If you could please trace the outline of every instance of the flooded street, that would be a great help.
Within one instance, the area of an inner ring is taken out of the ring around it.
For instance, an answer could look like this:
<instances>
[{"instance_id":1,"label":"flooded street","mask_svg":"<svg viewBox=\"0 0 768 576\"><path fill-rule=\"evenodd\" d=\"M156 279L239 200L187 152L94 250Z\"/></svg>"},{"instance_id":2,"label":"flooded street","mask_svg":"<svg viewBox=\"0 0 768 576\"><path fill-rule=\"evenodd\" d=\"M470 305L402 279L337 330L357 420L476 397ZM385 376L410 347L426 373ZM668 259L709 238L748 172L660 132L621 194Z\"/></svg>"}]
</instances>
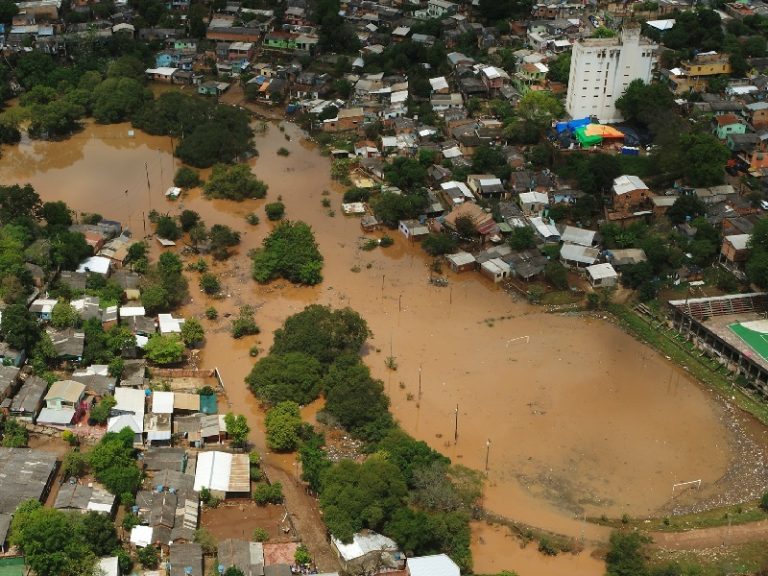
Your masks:
<instances>
[{"instance_id":1,"label":"flooded street","mask_svg":"<svg viewBox=\"0 0 768 576\"><path fill-rule=\"evenodd\" d=\"M174 203L162 197L179 163L170 155L171 139L128 133L130 125L90 126L64 143L23 142L19 147L5 147L0 162L0 183L31 183L44 200L64 200L78 212L96 212L121 222L142 237L144 216L151 207L161 212L199 211L208 226L218 223L242 229L244 239L235 258L211 266L223 279L225 299L212 301L197 289L196 273L190 274L191 301L184 313L200 315L211 304L220 311L217 322L203 321L209 335L200 356L202 366L221 370L234 411L248 414L254 442L263 447L262 416L258 404L242 382L255 360L248 354L252 345L268 351L272 332L287 316L312 303L354 307L368 322L374 334L364 360L384 382L395 416L406 430L466 466L489 471L484 503L488 510L521 522L587 540L605 540L608 531L582 521L583 516L650 516L670 500L674 483L702 479L701 498L724 490L718 482L732 463L732 434L724 423L724 409L682 371L602 318L549 314L511 297L475 273L449 276L448 288L429 285L426 255L393 230L394 246L369 252L361 250L359 220L342 216L340 189L330 181L329 161L290 124L284 125L290 141L274 126L255 140L260 155L251 162L255 173L270 185L267 200L242 202L206 201L197 190ZM259 245L271 228L263 213L263 204L281 197L286 204L286 217L311 223L325 261L324 282L315 288L294 287L282 281L263 287L251 281L247 251ZM488 572L511 568L526 576L534 562L548 562L547 574L599 574L603 565L586 555L542 560L533 543L522 551L517 542L485 526L475 536L476 570ZM261 335L236 341L229 336L226 315L244 304L254 305ZM257 212L263 222L250 227L243 218L250 212ZM335 216L320 204L327 189ZM395 356L398 367L394 372L385 367L385 357ZM282 458L272 461L290 472L291 460ZM291 151L286 158L275 153L282 145ZM454 441L458 407L458 439Z\"/></svg>"}]
</instances>

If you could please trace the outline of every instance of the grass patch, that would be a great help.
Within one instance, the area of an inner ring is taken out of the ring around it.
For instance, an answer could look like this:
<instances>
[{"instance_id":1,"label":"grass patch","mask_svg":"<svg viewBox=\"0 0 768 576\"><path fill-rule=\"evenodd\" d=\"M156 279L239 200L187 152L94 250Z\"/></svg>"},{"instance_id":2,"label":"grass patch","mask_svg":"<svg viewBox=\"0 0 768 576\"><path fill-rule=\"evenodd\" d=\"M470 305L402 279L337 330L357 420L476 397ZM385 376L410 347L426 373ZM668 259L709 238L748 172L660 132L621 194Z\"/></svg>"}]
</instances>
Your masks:
<instances>
[{"instance_id":1,"label":"grass patch","mask_svg":"<svg viewBox=\"0 0 768 576\"><path fill-rule=\"evenodd\" d=\"M725 549L719 549L715 554L712 550L698 551L672 551L652 550L653 556L649 561L652 566L660 565L670 561L678 562L683 568L695 566L699 569L695 572L689 572L702 576L721 576L725 574L755 574L759 569L768 566L768 546L763 542L754 542L746 544L726 547Z\"/></svg>"},{"instance_id":2,"label":"grass patch","mask_svg":"<svg viewBox=\"0 0 768 576\"><path fill-rule=\"evenodd\" d=\"M676 331L663 326L658 319L648 320L640 316L627 306L620 304L609 304L608 309L628 332L685 368L698 380L731 400L742 409L752 414L764 424L768 425L768 404L757 400L740 388L734 385L733 376L717 361L704 355Z\"/></svg>"},{"instance_id":3,"label":"grass patch","mask_svg":"<svg viewBox=\"0 0 768 576\"><path fill-rule=\"evenodd\" d=\"M636 519L632 518L626 523L619 519L608 519L604 517L596 518L587 518L590 522L618 529L628 526L646 531L647 530L659 532L678 532L689 531L693 529L711 528L732 525L738 525L768 519L768 514L759 507L759 501L754 501L731 506L714 508L703 512L648 520L641 518Z\"/></svg>"},{"instance_id":4,"label":"grass patch","mask_svg":"<svg viewBox=\"0 0 768 576\"><path fill-rule=\"evenodd\" d=\"M577 304L581 303L583 299L583 293L576 293L566 290L562 291L558 291L546 292L541 298L541 305L554 305Z\"/></svg>"}]
</instances>

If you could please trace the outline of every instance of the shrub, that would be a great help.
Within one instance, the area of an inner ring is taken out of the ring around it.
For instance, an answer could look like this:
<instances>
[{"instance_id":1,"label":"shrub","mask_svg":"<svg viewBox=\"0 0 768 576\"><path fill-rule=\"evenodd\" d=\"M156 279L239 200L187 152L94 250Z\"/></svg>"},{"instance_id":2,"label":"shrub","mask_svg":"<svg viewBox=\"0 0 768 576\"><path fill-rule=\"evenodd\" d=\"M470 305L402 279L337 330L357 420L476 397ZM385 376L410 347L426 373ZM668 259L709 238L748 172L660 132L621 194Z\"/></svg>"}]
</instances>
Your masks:
<instances>
[{"instance_id":1,"label":"shrub","mask_svg":"<svg viewBox=\"0 0 768 576\"><path fill-rule=\"evenodd\" d=\"M268 504L279 504L283 502L284 498L282 490L282 486L280 482L276 482L272 484L262 483L257 484L252 496L254 501L260 506L264 506Z\"/></svg>"},{"instance_id":2,"label":"shrub","mask_svg":"<svg viewBox=\"0 0 768 576\"><path fill-rule=\"evenodd\" d=\"M181 188L187 189L199 186L201 182L198 172L190 167L182 166L177 171L174 177L174 185Z\"/></svg>"},{"instance_id":3,"label":"shrub","mask_svg":"<svg viewBox=\"0 0 768 576\"><path fill-rule=\"evenodd\" d=\"M160 559L160 555L158 549L153 546L148 546L139 549L137 553L137 557L142 566L145 568L153 569L158 567Z\"/></svg>"},{"instance_id":4,"label":"shrub","mask_svg":"<svg viewBox=\"0 0 768 576\"><path fill-rule=\"evenodd\" d=\"M243 336L259 334L260 330L254 319L254 313L252 307L246 305L240 308L240 315L232 323L231 332L232 336L236 339L242 338Z\"/></svg>"},{"instance_id":5,"label":"shrub","mask_svg":"<svg viewBox=\"0 0 768 576\"><path fill-rule=\"evenodd\" d=\"M760 501L760 508L767 512L768 512L768 491L763 494L763 495Z\"/></svg>"},{"instance_id":6,"label":"shrub","mask_svg":"<svg viewBox=\"0 0 768 576\"><path fill-rule=\"evenodd\" d=\"M220 292L221 288L221 284L218 278L215 274L206 272L202 274L199 281L199 285L203 292L209 295L214 295Z\"/></svg>"},{"instance_id":7,"label":"shrub","mask_svg":"<svg viewBox=\"0 0 768 576\"><path fill-rule=\"evenodd\" d=\"M218 317L218 312L215 307L208 307L205 311L205 315L208 320L216 320Z\"/></svg>"},{"instance_id":8,"label":"shrub","mask_svg":"<svg viewBox=\"0 0 768 576\"><path fill-rule=\"evenodd\" d=\"M289 156L290 152L287 148L283 147L281 147L277 150L277 154L281 156L285 156L285 157Z\"/></svg>"},{"instance_id":9,"label":"shrub","mask_svg":"<svg viewBox=\"0 0 768 576\"><path fill-rule=\"evenodd\" d=\"M538 551L545 555L550 556L555 556L559 553L557 549L551 542L547 537L542 537L539 542Z\"/></svg>"},{"instance_id":10,"label":"shrub","mask_svg":"<svg viewBox=\"0 0 768 576\"><path fill-rule=\"evenodd\" d=\"M265 529L261 527L256 527L253 532L252 539L257 542L264 542L268 541L270 537L269 532Z\"/></svg>"},{"instance_id":11,"label":"shrub","mask_svg":"<svg viewBox=\"0 0 768 576\"><path fill-rule=\"evenodd\" d=\"M265 211L267 216L270 221L276 221L281 220L285 213L285 205L281 202L273 202L265 205Z\"/></svg>"},{"instance_id":12,"label":"shrub","mask_svg":"<svg viewBox=\"0 0 768 576\"><path fill-rule=\"evenodd\" d=\"M252 212L247 215L246 216L245 220L246 218L247 223L253 226L258 225L260 221L260 219L258 215Z\"/></svg>"},{"instance_id":13,"label":"shrub","mask_svg":"<svg viewBox=\"0 0 768 576\"><path fill-rule=\"evenodd\" d=\"M386 235L379 240L379 245L382 247L388 247L394 244L394 240L390 236Z\"/></svg>"}]
</instances>

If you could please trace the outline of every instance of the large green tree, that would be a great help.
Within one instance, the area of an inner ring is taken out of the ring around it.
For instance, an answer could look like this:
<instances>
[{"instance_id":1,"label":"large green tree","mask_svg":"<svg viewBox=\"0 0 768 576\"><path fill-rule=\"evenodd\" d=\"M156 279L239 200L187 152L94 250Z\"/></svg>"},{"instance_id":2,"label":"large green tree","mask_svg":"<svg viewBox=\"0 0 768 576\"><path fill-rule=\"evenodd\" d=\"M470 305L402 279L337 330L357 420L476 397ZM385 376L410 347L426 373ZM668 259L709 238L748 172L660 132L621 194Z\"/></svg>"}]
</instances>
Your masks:
<instances>
[{"instance_id":1,"label":"large green tree","mask_svg":"<svg viewBox=\"0 0 768 576\"><path fill-rule=\"evenodd\" d=\"M307 404L319 396L322 373L322 365L313 357L301 352L289 352L282 354L273 352L257 362L245 380L255 395L264 402L270 405L274 405L285 401L293 401L299 404Z\"/></svg>"},{"instance_id":2,"label":"large green tree","mask_svg":"<svg viewBox=\"0 0 768 576\"><path fill-rule=\"evenodd\" d=\"M396 511L405 505L407 496L407 487L400 471L395 465L378 456L371 456L361 464L348 460L342 460L327 470L323 478L323 490L320 497L320 504L327 527L332 534L343 542L350 542L354 534L364 528L380 531Z\"/></svg>"},{"instance_id":3,"label":"large green tree","mask_svg":"<svg viewBox=\"0 0 768 576\"><path fill-rule=\"evenodd\" d=\"M298 403L291 401L286 401L279 403L268 411L266 415L265 421L267 444L270 449L280 452L288 452L296 450L300 442L299 431L301 424L301 418Z\"/></svg>"},{"instance_id":4,"label":"large green tree","mask_svg":"<svg viewBox=\"0 0 768 576\"><path fill-rule=\"evenodd\" d=\"M318 305L309 305L302 311L287 318L282 327L275 331L271 354L285 354L291 352L299 352L312 356L323 364L330 365L340 356L345 354L358 355L362 346L371 334L366 321L350 307L334 310L329 307Z\"/></svg>"}]
</instances>

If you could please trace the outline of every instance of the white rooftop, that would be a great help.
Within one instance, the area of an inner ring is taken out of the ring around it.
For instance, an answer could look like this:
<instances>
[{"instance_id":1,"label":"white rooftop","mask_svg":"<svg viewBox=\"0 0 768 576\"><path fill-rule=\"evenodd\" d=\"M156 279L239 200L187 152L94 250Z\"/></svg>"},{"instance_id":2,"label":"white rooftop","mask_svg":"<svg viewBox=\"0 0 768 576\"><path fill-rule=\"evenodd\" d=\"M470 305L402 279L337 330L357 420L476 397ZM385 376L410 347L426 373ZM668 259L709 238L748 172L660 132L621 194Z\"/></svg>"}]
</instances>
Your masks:
<instances>
[{"instance_id":1,"label":"white rooftop","mask_svg":"<svg viewBox=\"0 0 768 576\"><path fill-rule=\"evenodd\" d=\"M172 414L174 406L174 392L155 391L152 396L152 408L151 412L155 414Z\"/></svg>"},{"instance_id":2,"label":"white rooftop","mask_svg":"<svg viewBox=\"0 0 768 576\"><path fill-rule=\"evenodd\" d=\"M430 84L432 88L432 90L436 91L448 89L449 87L447 80L443 76L429 79Z\"/></svg>"},{"instance_id":3,"label":"white rooftop","mask_svg":"<svg viewBox=\"0 0 768 576\"><path fill-rule=\"evenodd\" d=\"M410 576L460 576L460 568L447 555L443 554L428 556L414 557L407 559L407 566Z\"/></svg>"},{"instance_id":4,"label":"white rooftop","mask_svg":"<svg viewBox=\"0 0 768 576\"><path fill-rule=\"evenodd\" d=\"M736 235L729 235L725 237L728 242L737 250L742 250L747 249L749 241L751 237L751 234L740 234Z\"/></svg>"},{"instance_id":5,"label":"white rooftop","mask_svg":"<svg viewBox=\"0 0 768 576\"><path fill-rule=\"evenodd\" d=\"M153 527L140 525L134 527L131 532L130 539L131 544L133 544L138 547L145 547L152 544Z\"/></svg>"},{"instance_id":6,"label":"white rooftop","mask_svg":"<svg viewBox=\"0 0 768 576\"><path fill-rule=\"evenodd\" d=\"M613 278L618 276L615 270L611 264L607 263L602 263L589 266L586 269L591 278L595 280L609 278Z\"/></svg>"},{"instance_id":7,"label":"white rooftop","mask_svg":"<svg viewBox=\"0 0 768 576\"><path fill-rule=\"evenodd\" d=\"M184 319L179 319L173 318L171 314L159 314L158 317L159 329L161 334L177 333L181 333L181 326L184 322Z\"/></svg>"},{"instance_id":8,"label":"white rooftop","mask_svg":"<svg viewBox=\"0 0 768 576\"><path fill-rule=\"evenodd\" d=\"M83 261L78 267L77 272L91 272L106 275L109 271L110 263L110 259L99 256L92 256Z\"/></svg>"},{"instance_id":9,"label":"white rooftop","mask_svg":"<svg viewBox=\"0 0 768 576\"><path fill-rule=\"evenodd\" d=\"M549 198L547 194L542 192L533 191L531 192L523 192L519 194L520 201L524 204L549 204Z\"/></svg>"},{"instance_id":10,"label":"white rooftop","mask_svg":"<svg viewBox=\"0 0 768 576\"><path fill-rule=\"evenodd\" d=\"M614 179L613 188L615 194L620 195L639 189L649 190L647 186L639 177L632 175L623 175Z\"/></svg>"},{"instance_id":11,"label":"white rooftop","mask_svg":"<svg viewBox=\"0 0 768 576\"><path fill-rule=\"evenodd\" d=\"M463 182L457 181L449 181L447 182L441 183L441 188L446 191L455 188L459 189L464 196L469 199L475 199L471 191L467 185Z\"/></svg>"},{"instance_id":12,"label":"white rooftop","mask_svg":"<svg viewBox=\"0 0 768 576\"><path fill-rule=\"evenodd\" d=\"M398 548L395 541L387 537L371 531L364 533L358 533L354 534L352 542L347 544L343 543L332 535L332 540L339 553L346 562L363 556L371 552L388 550L397 552Z\"/></svg>"}]
</instances>

